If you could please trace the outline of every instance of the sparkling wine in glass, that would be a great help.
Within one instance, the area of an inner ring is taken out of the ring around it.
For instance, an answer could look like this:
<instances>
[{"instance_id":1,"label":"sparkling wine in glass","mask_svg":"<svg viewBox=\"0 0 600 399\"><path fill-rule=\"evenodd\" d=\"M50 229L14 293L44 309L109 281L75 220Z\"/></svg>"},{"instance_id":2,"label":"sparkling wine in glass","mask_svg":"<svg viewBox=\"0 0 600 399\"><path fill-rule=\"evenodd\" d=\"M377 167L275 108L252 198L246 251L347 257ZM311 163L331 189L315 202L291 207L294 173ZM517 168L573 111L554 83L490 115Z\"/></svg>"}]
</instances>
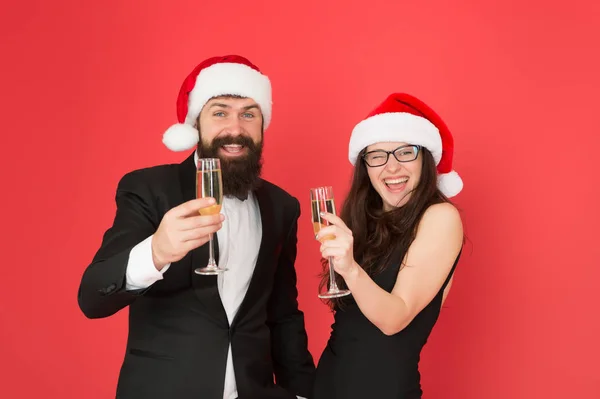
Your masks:
<instances>
[{"instance_id":1,"label":"sparkling wine in glass","mask_svg":"<svg viewBox=\"0 0 600 399\"><path fill-rule=\"evenodd\" d=\"M322 212L330 213L336 215L333 191L331 186L327 186L310 189L312 221L315 236L323 227L329 226L329 222L321 217ZM319 298L335 298L351 294L351 290L340 290L337 286L333 264L333 260L330 256L328 260L329 268L329 275L330 279L329 284L329 289L327 292L319 294ZM328 235L321 238L321 242L336 238L332 235Z\"/></svg>"},{"instance_id":2,"label":"sparkling wine in glass","mask_svg":"<svg viewBox=\"0 0 600 399\"><path fill-rule=\"evenodd\" d=\"M199 212L202 215L212 215L220 213L223 199L222 186L222 175L221 171L220 160L216 158L200 158L197 165L196 182L196 194L197 198L203 198L210 197L215 199L216 203L207 207L200 209ZM213 234L209 235L209 258L207 267L195 269L195 273L202 275L216 275L227 270L226 268L220 268L215 261L214 252Z\"/></svg>"}]
</instances>

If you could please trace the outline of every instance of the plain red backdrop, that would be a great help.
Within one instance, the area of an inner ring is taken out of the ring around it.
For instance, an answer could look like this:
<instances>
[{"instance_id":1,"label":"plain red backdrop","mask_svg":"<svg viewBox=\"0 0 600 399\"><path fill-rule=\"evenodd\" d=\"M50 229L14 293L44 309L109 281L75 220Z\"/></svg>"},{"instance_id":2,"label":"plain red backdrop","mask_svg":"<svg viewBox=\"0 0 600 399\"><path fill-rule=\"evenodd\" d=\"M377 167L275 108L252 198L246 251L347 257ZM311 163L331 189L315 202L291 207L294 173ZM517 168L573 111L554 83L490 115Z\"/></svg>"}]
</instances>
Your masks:
<instances>
[{"instance_id":1,"label":"plain red backdrop","mask_svg":"<svg viewBox=\"0 0 600 399\"><path fill-rule=\"evenodd\" d=\"M425 100L441 114L455 134L455 167L465 181L465 190L455 199L463 214L468 240L449 299L423 355L421 367L426 398L461 399L539 398L600 398L600 323L597 303L600 257L597 228L599 223L597 175L593 170L598 144L598 55L600 6L594 1L547 2L403 1L226 1L78 1L4 0L0 14L2 144L0 150L3 219L0 318L0 398L112 398L126 339L126 310L109 319L88 321L78 310L76 298L79 281L114 214L114 191L119 178L130 169L183 160L189 153L170 153L161 143L162 132L175 121L175 99L182 80L199 61L210 56L237 53L247 56L271 77L274 87L274 118L267 132L264 175L301 199L302 208L297 265L301 307L305 310L311 350L317 360L328 336L331 316L316 296L319 254L310 230L308 188L317 185L333 185L340 201L346 192L351 168L347 160L347 142L352 127L392 91L407 91Z\"/></svg>"}]
</instances>

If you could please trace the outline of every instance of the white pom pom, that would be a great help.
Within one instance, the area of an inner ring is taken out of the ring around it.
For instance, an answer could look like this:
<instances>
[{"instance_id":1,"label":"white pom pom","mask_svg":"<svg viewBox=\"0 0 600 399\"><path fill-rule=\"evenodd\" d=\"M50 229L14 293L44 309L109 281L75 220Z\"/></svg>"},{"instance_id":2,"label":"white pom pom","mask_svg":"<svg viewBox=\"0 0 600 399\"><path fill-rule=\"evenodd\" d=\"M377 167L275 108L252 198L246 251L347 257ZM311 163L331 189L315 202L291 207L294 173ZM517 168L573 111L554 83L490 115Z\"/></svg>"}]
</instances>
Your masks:
<instances>
[{"instance_id":1,"label":"white pom pom","mask_svg":"<svg viewBox=\"0 0 600 399\"><path fill-rule=\"evenodd\" d=\"M463 187L463 182L461 178L454 170L450 172L445 174L438 175L438 187L443 194L449 198L454 196L461 192Z\"/></svg>"},{"instance_id":2,"label":"white pom pom","mask_svg":"<svg viewBox=\"0 0 600 399\"><path fill-rule=\"evenodd\" d=\"M179 123L173 125L166 130L163 136L163 140L162 141L165 146L172 151L184 151L189 150L195 147L199 140L199 133L195 128L188 124L183 124Z\"/></svg>"}]
</instances>

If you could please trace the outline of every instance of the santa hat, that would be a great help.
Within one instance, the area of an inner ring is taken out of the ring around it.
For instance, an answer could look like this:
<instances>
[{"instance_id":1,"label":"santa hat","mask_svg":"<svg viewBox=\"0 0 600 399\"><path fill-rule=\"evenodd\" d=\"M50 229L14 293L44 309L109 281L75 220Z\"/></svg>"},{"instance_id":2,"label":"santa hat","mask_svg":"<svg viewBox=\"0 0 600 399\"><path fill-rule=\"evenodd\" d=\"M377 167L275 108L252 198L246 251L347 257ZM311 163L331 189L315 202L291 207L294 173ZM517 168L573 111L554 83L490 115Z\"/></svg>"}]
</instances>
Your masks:
<instances>
[{"instance_id":1,"label":"santa hat","mask_svg":"<svg viewBox=\"0 0 600 399\"><path fill-rule=\"evenodd\" d=\"M452 197L458 194L463 188L463 183L461 178L452 168L454 144L451 133L441 118L428 106L420 100L408 94L402 93L393 93L363 120L354 127L349 144L349 160L355 166L359 153L368 146L380 142L404 142L425 147L431 152L436 163L438 175L437 185L441 192L448 197Z\"/></svg>"},{"instance_id":2,"label":"santa hat","mask_svg":"<svg viewBox=\"0 0 600 399\"><path fill-rule=\"evenodd\" d=\"M167 129L163 136L163 142L171 151L184 151L194 148L199 140L198 131L195 127L197 119L204 105L213 97L225 95L236 95L253 99L260 107L263 117L263 125L265 130L269 126L271 119L272 102L271 85L269 78L247 59L237 55L211 57L198 65L187 77L182 84L177 100L177 114L178 122Z\"/></svg>"}]
</instances>

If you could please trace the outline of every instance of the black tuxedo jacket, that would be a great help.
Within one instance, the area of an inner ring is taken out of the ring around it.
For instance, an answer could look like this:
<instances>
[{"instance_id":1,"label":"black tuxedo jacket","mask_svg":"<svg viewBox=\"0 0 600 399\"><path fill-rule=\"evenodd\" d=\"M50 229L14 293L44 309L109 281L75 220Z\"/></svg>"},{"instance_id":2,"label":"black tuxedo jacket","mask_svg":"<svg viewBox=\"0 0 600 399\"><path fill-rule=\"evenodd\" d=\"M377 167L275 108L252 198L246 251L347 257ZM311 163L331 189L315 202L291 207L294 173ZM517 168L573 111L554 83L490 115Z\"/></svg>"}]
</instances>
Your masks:
<instances>
[{"instance_id":1,"label":"black tuxedo jacket","mask_svg":"<svg viewBox=\"0 0 600 399\"><path fill-rule=\"evenodd\" d=\"M106 232L99 250L83 274L78 293L78 302L81 310L89 318L106 318L129 305L129 328L126 352L119 376L117 399L222 399L228 348L230 342L239 399L310 397L314 375L314 361L308 350L303 314L298 308L295 270L297 221L300 214L299 202L280 188L264 180L255 193L259 204L263 234L257 262L247 293L234 320L229 324L217 288L217 277L196 275L192 269L206 265L208 258L208 244L188 253L181 261L172 264L163 279L142 291L125 291L125 273L131 248L155 232L164 214L170 209L195 197L195 167L192 155L181 164L163 165L134 171L125 175L119 182L116 194L117 209L113 224Z\"/></svg>"}]
</instances>

